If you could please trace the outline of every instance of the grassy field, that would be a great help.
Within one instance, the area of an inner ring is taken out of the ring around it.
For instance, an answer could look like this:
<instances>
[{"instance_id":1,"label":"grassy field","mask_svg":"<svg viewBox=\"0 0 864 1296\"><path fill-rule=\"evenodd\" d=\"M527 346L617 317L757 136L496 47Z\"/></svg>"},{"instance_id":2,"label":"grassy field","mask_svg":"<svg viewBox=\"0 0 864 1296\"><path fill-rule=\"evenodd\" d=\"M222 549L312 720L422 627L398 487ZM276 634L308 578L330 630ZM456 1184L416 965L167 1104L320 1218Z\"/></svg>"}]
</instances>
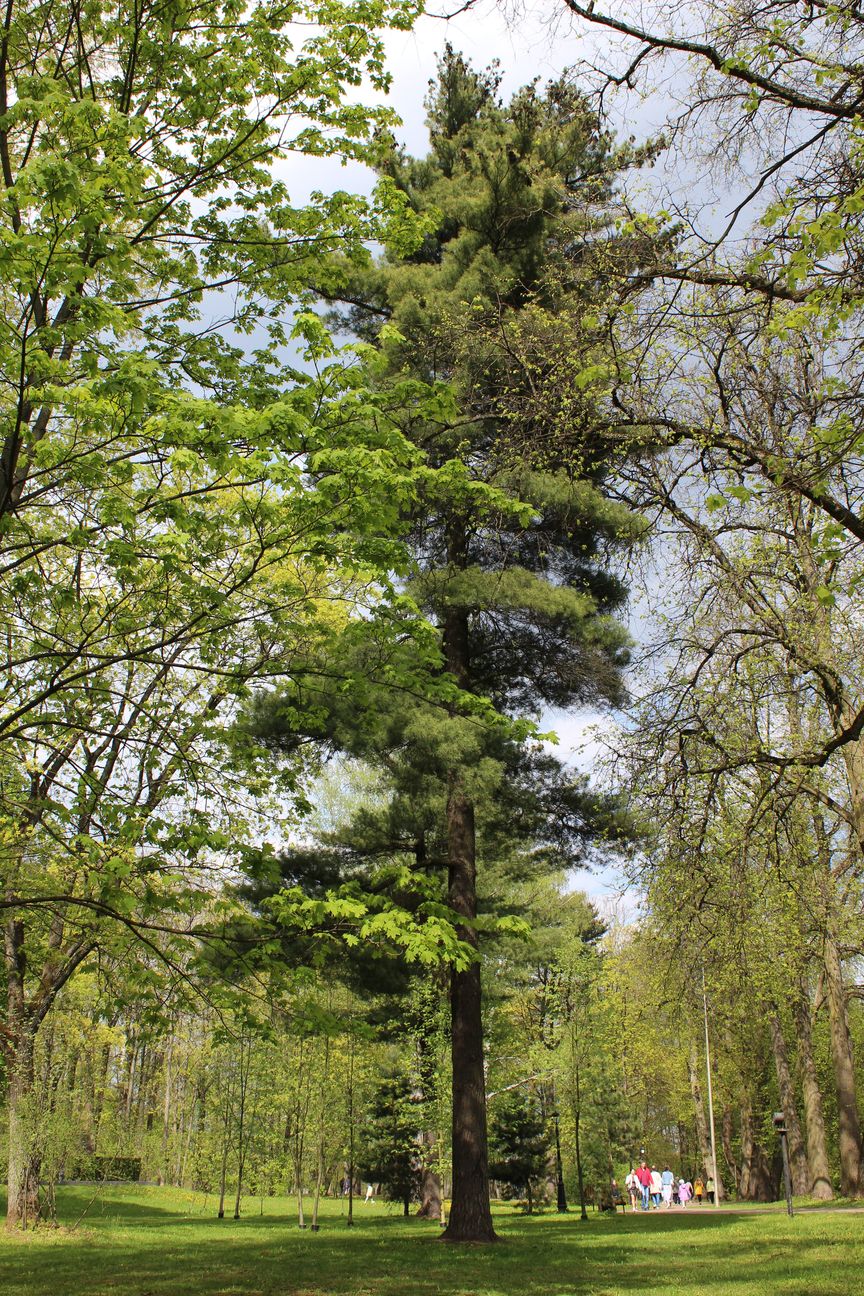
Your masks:
<instances>
[{"instance_id":1,"label":"grassy field","mask_svg":"<svg viewBox=\"0 0 864 1296\"><path fill-rule=\"evenodd\" d=\"M356 1204L356 1228L346 1229L343 1204L327 1201L319 1234L299 1231L287 1200L267 1200L261 1216L257 1200L245 1202L243 1219L216 1221L213 1199L174 1190L109 1186L100 1191L81 1186L63 1189L58 1202L62 1228L0 1238L0 1291L5 1296L348 1296L590 1296L624 1296L655 1291L674 1296L853 1296L864 1288L864 1214L814 1213L788 1218L782 1214L738 1216L707 1210L608 1218L547 1215L527 1219L504 1209L495 1218L503 1240L494 1247L452 1247L438 1243L436 1226L402 1218L385 1206Z\"/></svg>"}]
</instances>

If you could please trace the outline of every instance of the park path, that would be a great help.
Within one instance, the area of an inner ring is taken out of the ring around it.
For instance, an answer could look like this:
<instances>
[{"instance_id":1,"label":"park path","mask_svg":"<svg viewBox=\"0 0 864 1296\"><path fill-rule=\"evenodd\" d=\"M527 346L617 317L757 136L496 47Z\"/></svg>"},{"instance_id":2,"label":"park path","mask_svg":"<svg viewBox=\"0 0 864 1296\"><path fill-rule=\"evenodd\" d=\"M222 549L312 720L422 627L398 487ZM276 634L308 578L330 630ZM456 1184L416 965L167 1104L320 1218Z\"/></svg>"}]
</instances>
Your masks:
<instances>
[{"instance_id":1,"label":"park path","mask_svg":"<svg viewBox=\"0 0 864 1296\"><path fill-rule=\"evenodd\" d=\"M769 1205L753 1205L749 1206L725 1205L716 1208L711 1206L681 1208L673 1207L668 1210L662 1208L649 1211L631 1210L624 1212L631 1215L668 1216L673 1215L680 1216L684 1215L688 1218L714 1218L731 1215L769 1215L786 1213L786 1206L783 1202ZM794 1214L811 1213L864 1213L864 1205L816 1205L794 1206Z\"/></svg>"}]
</instances>

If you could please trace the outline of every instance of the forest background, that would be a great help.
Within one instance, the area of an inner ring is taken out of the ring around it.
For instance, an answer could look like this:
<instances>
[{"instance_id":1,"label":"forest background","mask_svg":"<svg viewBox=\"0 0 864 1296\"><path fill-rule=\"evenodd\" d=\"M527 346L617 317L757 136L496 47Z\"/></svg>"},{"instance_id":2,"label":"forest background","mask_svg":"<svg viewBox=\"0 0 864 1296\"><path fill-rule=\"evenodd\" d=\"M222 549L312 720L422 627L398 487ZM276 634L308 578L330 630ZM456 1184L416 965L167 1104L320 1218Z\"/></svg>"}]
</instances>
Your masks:
<instances>
[{"instance_id":1,"label":"forest background","mask_svg":"<svg viewBox=\"0 0 864 1296\"><path fill-rule=\"evenodd\" d=\"M784 1112L796 1193L861 1195L860 877L864 825L860 621L860 19L854 9L660 10L643 27L573 4L560 9L593 33L552 80L519 86L445 48L426 102L430 147L415 159L393 137L382 29L411 30L411 5L309 7L205 5L199 9L9 7L1 52L4 263L2 521L4 672L0 705L5 1009L2 1031L10 1224L46 1217L59 1179L125 1172L211 1191L221 1213L288 1186L313 1200L362 1174L435 1219L452 1189L451 1237L489 1238L488 1179L529 1201L549 1190L599 1198L642 1150L688 1174L713 1174L703 1091L703 985L711 1008L721 1188L748 1200L776 1195L780 1174L771 1113ZM546 716L614 710L591 780L556 758L542 735ZM640 911L619 924L572 887L575 867L613 863L639 892ZM309 157L361 163L376 184L292 195L284 166ZM664 130L610 131L609 94L646 89L649 109L680 97ZM680 183L697 166L739 205L727 227ZM621 624L628 583L639 612L635 645Z\"/></svg>"}]
</instances>

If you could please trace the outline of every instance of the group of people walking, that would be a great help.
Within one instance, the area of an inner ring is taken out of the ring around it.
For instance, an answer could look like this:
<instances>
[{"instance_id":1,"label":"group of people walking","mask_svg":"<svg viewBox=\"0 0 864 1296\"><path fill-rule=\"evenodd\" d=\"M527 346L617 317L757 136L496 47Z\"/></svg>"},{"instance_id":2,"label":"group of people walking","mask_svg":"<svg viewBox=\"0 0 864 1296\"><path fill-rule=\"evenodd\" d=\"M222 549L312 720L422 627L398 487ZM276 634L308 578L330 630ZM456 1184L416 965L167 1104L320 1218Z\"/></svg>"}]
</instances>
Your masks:
<instances>
[{"instance_id":1,"label":"group of people walking","mask_svg":"<svg viewBox=\"0 0 864 1296\"><path fill-rule=\"evenodd\" d=\"M686 1208L692 1199L700 1206L705 1198L713 1202L715 1186L710 1176L705 1182L699 1175L692 1181L683 1177L677 1177L667 1164L662 1172L643 1161L635 1169L631 1167L625 1181L629 1193L631 1206L634 1211L641 1206L642 1211L664 1208L669 1209L674 1205Z\"/></svg>"}]
</instances>

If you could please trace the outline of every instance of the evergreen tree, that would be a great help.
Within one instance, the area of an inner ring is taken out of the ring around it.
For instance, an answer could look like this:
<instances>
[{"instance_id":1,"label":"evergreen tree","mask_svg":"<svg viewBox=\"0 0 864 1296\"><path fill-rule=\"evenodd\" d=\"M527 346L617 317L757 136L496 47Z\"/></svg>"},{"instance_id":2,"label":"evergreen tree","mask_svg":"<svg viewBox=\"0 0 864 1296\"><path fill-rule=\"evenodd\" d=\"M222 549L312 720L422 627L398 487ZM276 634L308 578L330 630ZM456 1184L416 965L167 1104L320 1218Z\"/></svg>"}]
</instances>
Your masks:
<instances>
[{"instance_id":1,"label":"evergreen tree","mask_svg":"<svg viewBox=\"0 0 864 1296\"><path fill-rule=\"evenodd\" d=\"M417 254L390 247L381 262L360 272L337 262L322 268L319 288L342 306L342 324L378 348L382 386L410 380L442 386L440 418L405 407L403 428L440 472L410 518L416 572L408 589L440 633L443 669L461 691L437 708L380 692L361 720L355 691L350 712L322 673L321 729L337 746L382 760L394 778L397 837L429 868L428 840L435 839L435 864L448 868L447 901L459 920L459 936L476 957L451 975L453 1094L453 1205L446 1237L450 1240L494 1240L489 1208L477 903L477 868L498 823L532 817L537 841L587 839L598 827L586 790L539 752L519 746L520 731L490 720L489 703L506 717L537 716L543 708L619 702L628 640L613 614L624 604L625 587L610 570L610 559L640 532L641 523L602 491L613 451L587 436L591 374L603 370L595 335L567 357L566 372L540 373L530 355L539 335L553 335L552 311L564 303L581 317L609 291L610 265L633 251L612 251L613 177L634 157L615 148L580 95L566 79L541 92L532 84L503 105L496 72L476 73L448 47L428 99L431 154L415 161L383 140L381 167L423 220L437 213L438 225ZM298 709L296 694L284 694L281 704L265 706L261 732L284 733ZM542 386L567 395L555 408L534 399ZM405 809L425 799L425 824ZM511 354L510 332L519 333L522 356ZM466 693L485 703L465 711ZM355 663L353 678L371 673Z\"/></svg>"},{"instance_id":2,"label":"evergreen tree","mask_svg":"<svg viewBox=\"0 0 864 1296\"><path fill-rule=\"evenodd\" d=\"M388 1199L402 1202L405 1216L409 1214L411 1200L416 1196L420 1181L420 1150L418 1141L417 1112L409 1077L394 1071L381 1075L366 1125L361 1134L360 1172L369 1181L380 1186Z\"/></svg>"},{"instance_id":3,"label":"evergreen tree","mask_svg":"<svg viewBox=\"0 0 864 1296\"><path fill-rule=\"evenodd\" d=\"M490 1173L493 1178L508 1185L517 1193L524 1193L527 1200L527 1212L531 1214L538 1185L546 1175L549 1146L548 1131L538 1104L530 1097L513 1093L498 1099L490 1123Z\"/></svg>"}]
</instances>

